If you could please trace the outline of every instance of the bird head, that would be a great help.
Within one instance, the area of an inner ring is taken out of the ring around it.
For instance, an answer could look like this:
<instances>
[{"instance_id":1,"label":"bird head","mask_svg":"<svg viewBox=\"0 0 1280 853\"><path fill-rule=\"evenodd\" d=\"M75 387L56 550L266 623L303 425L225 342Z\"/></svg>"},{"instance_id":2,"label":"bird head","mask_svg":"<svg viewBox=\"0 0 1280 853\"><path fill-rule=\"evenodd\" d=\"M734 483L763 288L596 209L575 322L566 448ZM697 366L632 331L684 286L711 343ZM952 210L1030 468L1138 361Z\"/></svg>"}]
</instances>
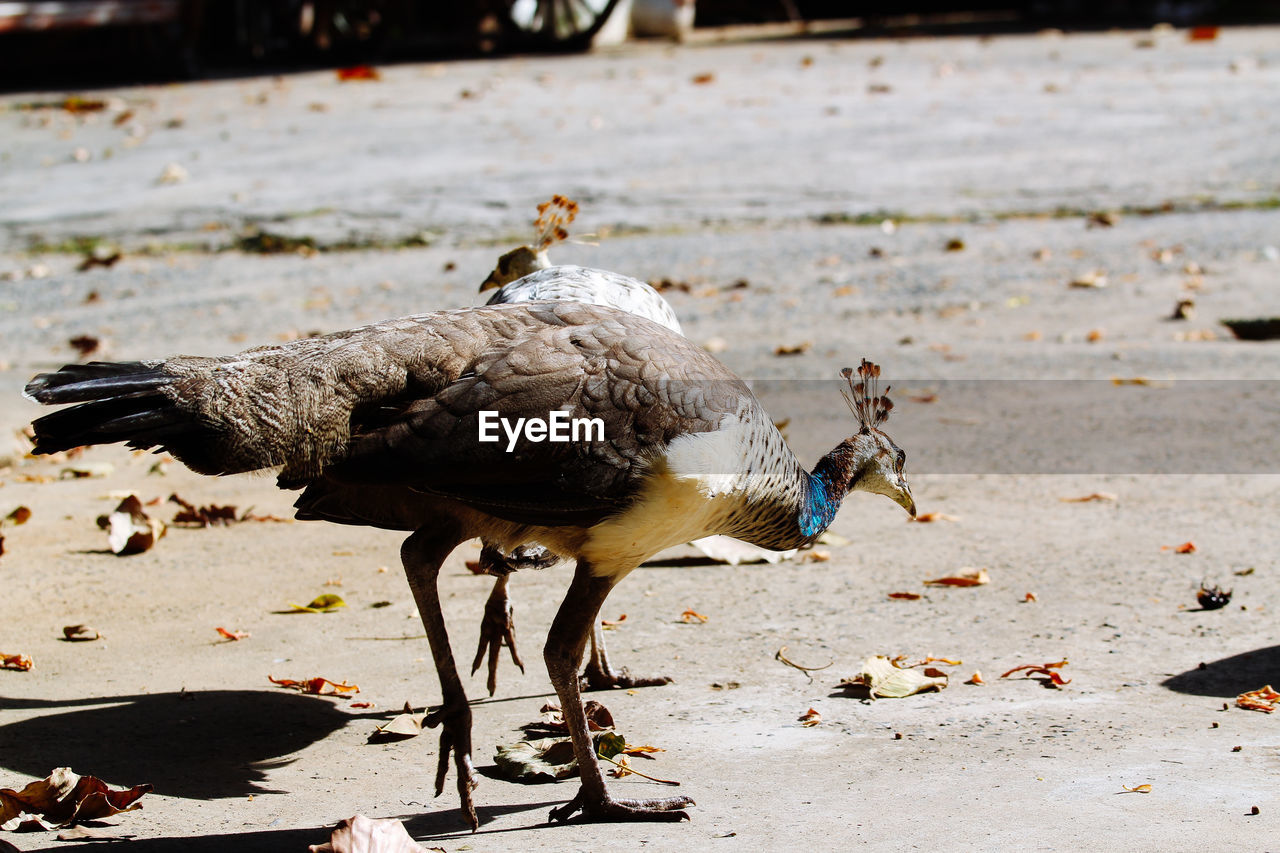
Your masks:
<instances>
[{"instance_id":1,"label":"bird head","mask_svg":"<svg viewBox=\"0 0 1280 853\"><path fill-rule=\"evenodd\" d=\"M507 252L500 257L496 266L480 287L480 292L501 287L535 271L548 268L550 263L545 249L536 249L531 246L525 245Z\"/></svg>"},{"instance_id":2,"label":"bird head","mask_svg":"<svg viewBox=\"0 0 1280 853\"><path fill-rule=\"evenodd\" d=\"M526 275L551 266L547 253L549 246L569 238L568 225L572 223L578 212L578 203L558 194L538 205L538 216L534 223L535 238L532 244L521 246L502 255L495 268L481 285L480 292L501 287Z\"/></svg>"},{"instance_id":3,"label":"bird head","mask_svg":"<svg viewBox=\"0 0 1280 853\"><path fill-rule=\"evenodd\" d=\"M844 368L842 374L850 389L842 392L860 427L859 432L844 442L850 452L849 491L858 490L884 495L903 507L913 518L916 514L915 502L904 473L906 453L878 428L887 418L894 405L887 396L888 386L882 394L878 389L880 367L864 359L858 369Z\"/></svg>"}]
</instances>

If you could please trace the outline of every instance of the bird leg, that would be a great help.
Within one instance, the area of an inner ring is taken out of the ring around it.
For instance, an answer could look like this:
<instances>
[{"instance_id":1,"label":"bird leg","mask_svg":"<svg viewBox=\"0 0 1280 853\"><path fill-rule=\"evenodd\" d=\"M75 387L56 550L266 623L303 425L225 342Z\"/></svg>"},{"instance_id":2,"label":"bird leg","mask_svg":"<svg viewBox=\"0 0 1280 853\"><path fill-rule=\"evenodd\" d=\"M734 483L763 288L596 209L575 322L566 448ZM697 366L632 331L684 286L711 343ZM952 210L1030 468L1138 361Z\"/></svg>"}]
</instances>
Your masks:
<instances>
[{"instance_id":1,"label":"bird leg","mask_svg":"<svg viewBox=\"0 0 1280 853\"><path fill-rule=\"evenodd\" d=\"M632 676L626 667L616 670L610 665L604 638L603 628L598 619L593 621L591 636L591 654L587 665L580 677L580 689L585 691L608 690L616 688L628 688L664 685L673 682L669 676L656 676L650 677Z\"/></svg>"},{"instance_id":2,"label":"bird leg","mask_svg":"<svg viewBox=\"0 0 1280 853\"><path fill-rule=\"evenodd\" d=\"M413 533L402 545L401 554L405 572L427 634L441 687L442 705L426 717L427 727L441 726L441 732L435 789L436 797L442 793L452 752L457 775L457 786L464 815L474 832L479 826L472 795L477 783L471 759L471 713L452 653L440 604L437 580L441 565L450 552L465 538L456 522L445 520Z\"/></svg>"},{"instance_id":3,"label":"bird leg","mask_svg":"<svg viewBox=\"0 0 1280 853\"><path fill-rule=\"evenodd\" d=\"M516 648L513 618L513 610L508 591L508 574L520 569L542 569L555 564L561 558L540 546L518 546L509 556L493 545L485 543L479 561L482 572L497 577L487 602L482 620L479 642L471 671L473 676L488 653L488 671L487 686L491 697L495 693L497 668L503 643L508 646L513 661L523 674L524 666Z\"/></svg>"},{"instance_id":4,"label":"bird leg","mask_svg":"<svg viewBox=\"0 0 1280 853\"><path fill-rule=\"evenodd\" d=\"M560 705L572 742L581 780L579 792L570 802L551 811L549 821L564 822L580 810L587 821L678 821L689 817L683 808L695 804L687 797L648 799L615 799L608 792L589 731L579 688L578 669L592 625L596 622L598 611L614 583L612 578L591 576L589 564L579 560L573 580L549 631L544 653L549 675L560 701Z\"/></svg>"},{"instance_id":5,"label":"bird leg","mask_svg":"<svg viewBox=\"0 0 1280 853\"><path fill-rule=\"evenodd\" d=\"M513 607L507 591L509 574L497 577L487 601L481 627L479 643L472 667L473 676L488 653L488 670L487 685L490 696L494 695L496 688L496 678L501 648L504 643L509 647L512 660L523 674L525 670L518 653L514 634Z\"/></svg>"}]
</instances>

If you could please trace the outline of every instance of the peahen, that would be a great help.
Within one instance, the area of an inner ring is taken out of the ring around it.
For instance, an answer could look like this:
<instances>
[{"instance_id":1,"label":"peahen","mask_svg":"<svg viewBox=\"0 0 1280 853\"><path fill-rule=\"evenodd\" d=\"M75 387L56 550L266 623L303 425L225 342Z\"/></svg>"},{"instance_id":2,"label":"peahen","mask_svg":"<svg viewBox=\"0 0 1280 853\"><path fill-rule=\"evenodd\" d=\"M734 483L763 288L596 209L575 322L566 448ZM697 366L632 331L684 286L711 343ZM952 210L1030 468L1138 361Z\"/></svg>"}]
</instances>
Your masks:
<instances>
[{"instance_id":1,"label":"peahen","mask_svg":"<svg viewBox=\"0 0 1280 853\"><path fill-rule=\"evenodd\" d=\"M428 726L442 726L435 792L442 792L452 754L463 812L474 830L471 713L449 644L437 587L439 568L457 544L477 536L507 550L532 541L578 563L547 638L543 654L573 742L582 785L572 801L551 811L551 820L566 820L579 811L591 820L679 820L689 797L627 801L610 795L596 759L579 691L578 666L601 604L616 583L661 548L710 534L727 534L768 548L786 549L812 542L830 523L847 493L860 490L884 494L914 514L914 502L903 474L904 454L879 428L891 405L875 391L878 368L863 361L850 401L860 428L806 472L749 389L716 359L681 337L644 318L603 307L566 302L502 305L418 315L226 356L73 365L33 378L25 393L42 404L77 403L33 422L37 454L112 441L167 451L197 472L216 475L275 468L281 488L303 490L295 505L298 517L411 531L400 553L428 637L442 689L442 705L428 716ZM573 442L534 441L531 429L507 452L505 442L479 441L483 411L505 418L600 418L604 438Z\"/></svg>"}]
</instances>

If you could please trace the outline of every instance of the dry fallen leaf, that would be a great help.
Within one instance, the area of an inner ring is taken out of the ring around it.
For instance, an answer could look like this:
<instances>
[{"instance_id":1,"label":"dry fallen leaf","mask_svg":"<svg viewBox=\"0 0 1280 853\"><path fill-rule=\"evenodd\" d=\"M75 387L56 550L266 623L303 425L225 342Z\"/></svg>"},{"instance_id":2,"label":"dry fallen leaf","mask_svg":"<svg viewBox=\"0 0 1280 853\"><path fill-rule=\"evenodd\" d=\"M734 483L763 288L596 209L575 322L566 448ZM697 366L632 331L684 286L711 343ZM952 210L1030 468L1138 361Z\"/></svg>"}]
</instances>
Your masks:
<instances>
[{"instance_id":1,"label":"dry fallen leaf","mask_svg":"<svg viewBox=\"0 0 1280 853\"><path fill-rule=\"evenodd\" d=\"M703 85L711 83L716 79L714 73L708 72L703 72L695 75L691 78L691 82L697 85Z\"/></svg>"},{"instance_id":2,"label":"dry fallen leaf","mask_svg":"<svg viewBox=\"0 0 1280 853\"><path fill-rule=\"evenodd\" d=\"M1272 713L1280 702L1280 695L1269 684L1261 688L1243 693L1237 696L1236 703L1241 709L1260 711L1266 713Z\"/></svg>"},{"instance_id":3,"label":"dry fallen leaf","mask_svg":"<svg viewBox=\"0 0 1280 853\"><path fill-rule=\"evenodd\" d=\"M1190 320L1194 313L1195 303L1194 299L1188 298L1183 298L1178 300L1172 313L1169 318L1171 320Z\"/></svg>"},{"instance_id":4,"label":"dry fallen leaf","mask_svg":"<svg viewBox=\"0 0 1280 853\"><path fill-rule=\"evenodd\" d=\"M681 621L685 623L704 623L708 621L709 617L699 613L692 609L688 609L681 614Z\"/></svg>"},{"instance_id":5,"label":"dry fallen leaf","mask_svg":"<svg viewBox=\"0 0 1280 853\"><path fill-rule=\"evenodd\" d=\"M1143 793L1150 793L1152 789L1151 784L1141 784L1133 787L1122 785L1122 787L1125 792Z\"/></svg>"},{"instance_id":6,"label":"dry fallen leaf","mask_svg":"<svg viewBox=\"0 0 1280 853\"><path fill-rule=\"evenodd\" d=\"M971 684L980 686L986 683L981 674L980 671L975 671L971 677L964 683Z\"/></svg>"},{"instance_id":7,"label":"dry fallen leaf","mask_svg":"<svg viewBox=\"0 0 1280 853\"><path fill-rule=\"evenodd\" d=\"M1027 592L1024 596L1023 603L1034 603L1038 601L1036 594L1032 592Z\"/></svg>"},{"instance_id":8,"label":"dry fallen leaf","mask_svg":"<svg viewBox=\"0 0 1280 853\"><path fill-rule=\"evenodd\" d=\"M926 656L926 657L903 668L915 668L927 665L931 663L939 663L950 666L957 666L962 665L963 660L944 658L940 657ZM895 665L902 665L899 659L894 660ZM905 661L905 655L900 659Z\"/></svg>"},{"instance_id":9,"label":"dry fallen leaf","mask_svg":"<svg viewBox=\"0 0 1280 853\"><path fill-rule=\"evenodd\" d=\"M6 516L5 521L13 524L17 526L24 524L30 519L32 512L26 505L17 507Z\"/></svg>"},{"instance_id":10,"label":"dry fallen leaf","mask_svg":"<svg viewBox=\"0 0 1280 853\"><path fill-rule=\"evenodd\" d=\"M290 602L291 612L328 613L347 606L345 601L336 594L329 593L318 596L305 606Z\"/></svg>"},{"instance_id":11,"label":"dry fallen leaf","mask_svg":"<svg viewBox=\"0 0 1280 853\"><path fill-rule=\"evenodd\" d=\"M976 570L962 571L956 575L927 580L922 583L929 585L965 587L983 585L989 583L989 576L985 567Z\"/></svg>"},{"instance_id":12,"label":"dry fallen leaf","mask_svg":"<svg viewBox=\"0 0 1280 853\"><path fill-rule=\"evenodd\" d=\"M1197 549L1193 542L1187 541L1176 546L1161 546L1161 551L1167 551L1171 550L1178 554L1190 554L1195 553Z\"/></svg>"},{"instance_id":13,"label":"dry fallen leaf","mask_svg":"<svg viewBox=\"0 0 1280 853\"><path fill-rule=\"evenodd\" d=\"M27 671L33 668L33 662L30 656L23 654L12 654L0 653L0 669L7 669L23 671Z\"/></svg>"},{"instance_id":14,"label":"dry fallen leaf","mask_svg":"<svg viewBox=\"0 0 1280 853\"><path fill-rule=\"evenodd\" d=\"M907 600L918 600L923 597L920 594L911 592L891 592L887 596L892 599Z\"/></svg>"},{"instance_id":15,"label":"dry fallen leaf","mask_svg":"<svg viewBox=\"0 0 1280 853\"><path fill-rule=\"evenodd\" d=\"M852 678L840 682L840 687L866 687L871 698L900 698L928 690L941 690L947 686L949 680L945 674L931 676L914 669L904 669L897 667L888 656L878 655L866 659L863 664L862 673Z\"/></svg>"},{"instance_id":16,"label":"dry fallen leaf","mask_svg":"<svg viewBox=\"0 0 1280 853\"><path fill-rule=\"evenodd\" d=\"M522 725L521 729L529 736L567 735L569 731L561 710L557 705L546 703L540 710L541 716L539 720ZM612 730L615 724L613 716L606 706L596 700L587 700L583 705L589 731L595 732Z\"/></svg>"},{"instance_id":17,"label":"dry fallen leaf","mask_svg":"<svg viewBox=\"0 0 1280 853\"><path fill-rule=\"evenodd\" d=\"M609 775L615 778L623 778L632 774L629 757L624 754L613 759L614 767L610 768Z\"/></svg>"},{"instance_id":18,"label":"dry fallen leaf","mask_svg":"<svg viewBox=\"0 0 1280 853\"><path fill-rule=\"evenodd\" d=\"M188 180L189 176L187 169L178 163L174 162L166 165L156 180L156 184L161 185L170 185L183 183Z\"/></svg>"},{"instance_id":19,"label":"dry fallen leaf","mask_svg":"<svg viewBox=\"0 0 1280 853\"><path fill-rule=\"evenodd\" d=\"M1027 664L1016 667L1002 674L1000 678L1006 678L1016 673L1021 673L1027 678L1038 676L1044 676L1048 679L1042 683L1050 686L1059 687L1070 683L1071 679L1064 679L1057 670L1067 665L1068 661L1064 660L1042 664Z\"/></svg>"},{"instance_id":20,"label":"dry fallen leaf","mask_svg":"<svg viewBox=\"0 0 1280 853\"><path fill-rule=\"evenodd\" d=\"M172 524L182 526L205 527L217 525L229 525L238 521L236 507L212 505L198 507L188 502L176 494L170 494L168 501L177 504L182 508L174 516Z\"/></svg>"},{"instance_id":21,"label":"dry fallen leaf","mask_svg":"<svg viewBox=\"0 0 1280 853\"><path fill-rule=\"evenodd\" d=\"M1095 289L1101 289L1107 287L1108 283L1107 275L1101 271L1089 271L1078 276L1070 281L1070 286L1074 288Z\"/></svg>"},{"instance_id":22,"label":"dry fallen leaf","mask_svg":"<svg viewBox=\"0 0 1280 853\"><path fill-rule=\"evenodd\" d=\"M358 814L339 823L332 832L328 843L308 846L310 853L429 853L429 849L414 841L400 821L393 819L374 819Z\"/></svg>"},{"instance_id":23,"label":"dry fallen leaf","mask_svg":"<svg viewBox=\"0 0 1280 853\"><path fill-rule=\"evenodd\" d=\"M249 632L237 631L231 631L222 627L216 627L214 630L228 641L238 641L247 638L251 636Z\"/></svg>"},{"instance_id":24,"label":"dry fallen leaf","mask_svg":"<svg viewBox=\"0 0 1280 853\"><path fill-rule=\"evenodd\" d=\"M410 703L406 702L402 713L396 716L386 723L377 726L374 732L369 735L369 742L374 743L395 740L401 740L421 735L427 714L414 714Z\"/></svg>"},{"instance_id":25,"label":"dry fallen leaf","mask_svg":"<svg viewBox=\"0 0 1280 853\"><path fill-rule=\"evenodd\" d=\"M603 630L612 630L622 623L625 622L627 618L627 614L619 614L619 617L615 620L601 619L601 625Z\"/></svg>"},{"instance_id":26,"label":"dry fallen leaf","mask_svg":"<svg viewBox=\"0 0 1280 853\"><path fill-rule=\"evenodd\" d=\"M131 555L147 551L161 538L165 535L165 527L164 523L147 515L143 510L141 501L134 495L123 499L113 512L98 519L98 524L108 530L108 543L112 552L120 556Z\"/></svg>"},{"instance_id":27,"label":"dry fallen leaf","mask_svg":"<svg viewBox=\"0 0 1280 853\"><path fill-rule=\"evenodd\" d=\"M918 514L914 517L909 517L907 521L913 523L931 523L939 521L946 521L955 522L959 520L957 516L940 512L931 512L929 513Z\"/></svg>"},{"instance_id":28,"label":"dry fallen leaf","mask_svg":"<svg viewBox=\"0 0 1280 853\"><path fill-rule=\"evenodd\" d=\"M780 345L775 348L774 353L777 356L788 356L804 354L810 350L813 345L811 341L805 341L798 344L792 345Z\"/></svg>"},{"instance_id":29,"label":"dry fallen leaf","mask_svg":"<svg viewBox=\"0 0 1280 853\"><path fill-rule=\"evenodd\" d=\"M1073 502L1077 503L1090 502L1113 502L1118 500L1117 495L1107 492L1095 492L1090 494L1077 497L1069 497L1059 498L1063 502Z\"/></svg>"},{"instance_id":30,"label":"dry fallen leaf","mask_svg":"<svg viewBox=\"0 0 1280 853\"><path fill-rule=\"evenodd\" d=\"M8 788L0 789L0 829L11 830L19 826L48 829L68 826L81 821L90 821L141 808L137 800L152 790L152 785L141 785L125 790L112 790L97 777L76 775L70 768L56 768L46 779L30 783L20 791Z\"/></svg>"},{"instance_id":31,"label":"dry fallen leaf","mask_svg":"<svg viewBox=\"0 0 1280 853\"><path fill-rule=\"evenodd\" d=\"M822 720L820 712L811 707L797 719L804 727L813 727L821 724Z\"/></svg>"},{"instance_id":32,"label":"dry fallen leaf","mask_svg":"<svg viewBox=\"0 0 1280 853\"><path fill-rule=\"evenodd\" d=\"M316 677L300 681L291 679L276 679L268 674L269 680L282 687L298 690L303 693L314 695L343 694L360 692L358 685L332 681L322 677Z\"/></svg>"},{"instance_id":33,"label":"dry fallen leaf","mask_svg":"<svg viewBox=\"0 0 1280 853\"><path fill-rule=\"evenodd\" d=\"M115 467L110 463L101 462L97 463L80 462L63 468L59 473L60 479L76 479L106 477L113 473Z\"/></svg>"},{"instance_id":34,"label":"dry fallen leaf","mask_svg":"<svg viewBox=\"0 0 1280 853\"><path fill-rule=\"evenodd\" d=\"M70 625L62 627L62 632L65 640L73 642L81 642L97 640L101 638L101 634L96 630L86 625L80 624L75 625Z\"/></svg>"},{"instance_id":35,"label":"dry fallen leaf","mask_svg":"<svg viewBox=\"0 0 1280 853\"><path fill-rule=\"evenodd\" d=\"M524 782L554 781L577 775L577 766L571 741L566 737L529 738L511 746L498 746L493 757L499 773L503 778Z\"/></svg>"}]
</instances>

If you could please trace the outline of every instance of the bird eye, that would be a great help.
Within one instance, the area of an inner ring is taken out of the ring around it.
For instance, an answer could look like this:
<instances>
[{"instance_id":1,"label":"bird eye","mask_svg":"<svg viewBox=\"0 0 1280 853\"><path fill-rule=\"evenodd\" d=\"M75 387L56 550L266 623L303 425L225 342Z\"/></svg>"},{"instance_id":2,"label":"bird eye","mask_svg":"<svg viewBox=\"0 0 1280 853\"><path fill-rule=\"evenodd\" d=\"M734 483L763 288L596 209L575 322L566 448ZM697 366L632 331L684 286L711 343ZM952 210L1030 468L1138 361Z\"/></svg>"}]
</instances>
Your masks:
<instances>
[{"instance_id":1,"label":"bird eye","mask_svg":"<svg viewBox=\"0 0 1280 853\"><path fill-rule=\"evenodd\" d=\"M896 473L901 474L903 470L905 462L905 452L899 450L895 463Z\"/></svg>"}]
</instances>

